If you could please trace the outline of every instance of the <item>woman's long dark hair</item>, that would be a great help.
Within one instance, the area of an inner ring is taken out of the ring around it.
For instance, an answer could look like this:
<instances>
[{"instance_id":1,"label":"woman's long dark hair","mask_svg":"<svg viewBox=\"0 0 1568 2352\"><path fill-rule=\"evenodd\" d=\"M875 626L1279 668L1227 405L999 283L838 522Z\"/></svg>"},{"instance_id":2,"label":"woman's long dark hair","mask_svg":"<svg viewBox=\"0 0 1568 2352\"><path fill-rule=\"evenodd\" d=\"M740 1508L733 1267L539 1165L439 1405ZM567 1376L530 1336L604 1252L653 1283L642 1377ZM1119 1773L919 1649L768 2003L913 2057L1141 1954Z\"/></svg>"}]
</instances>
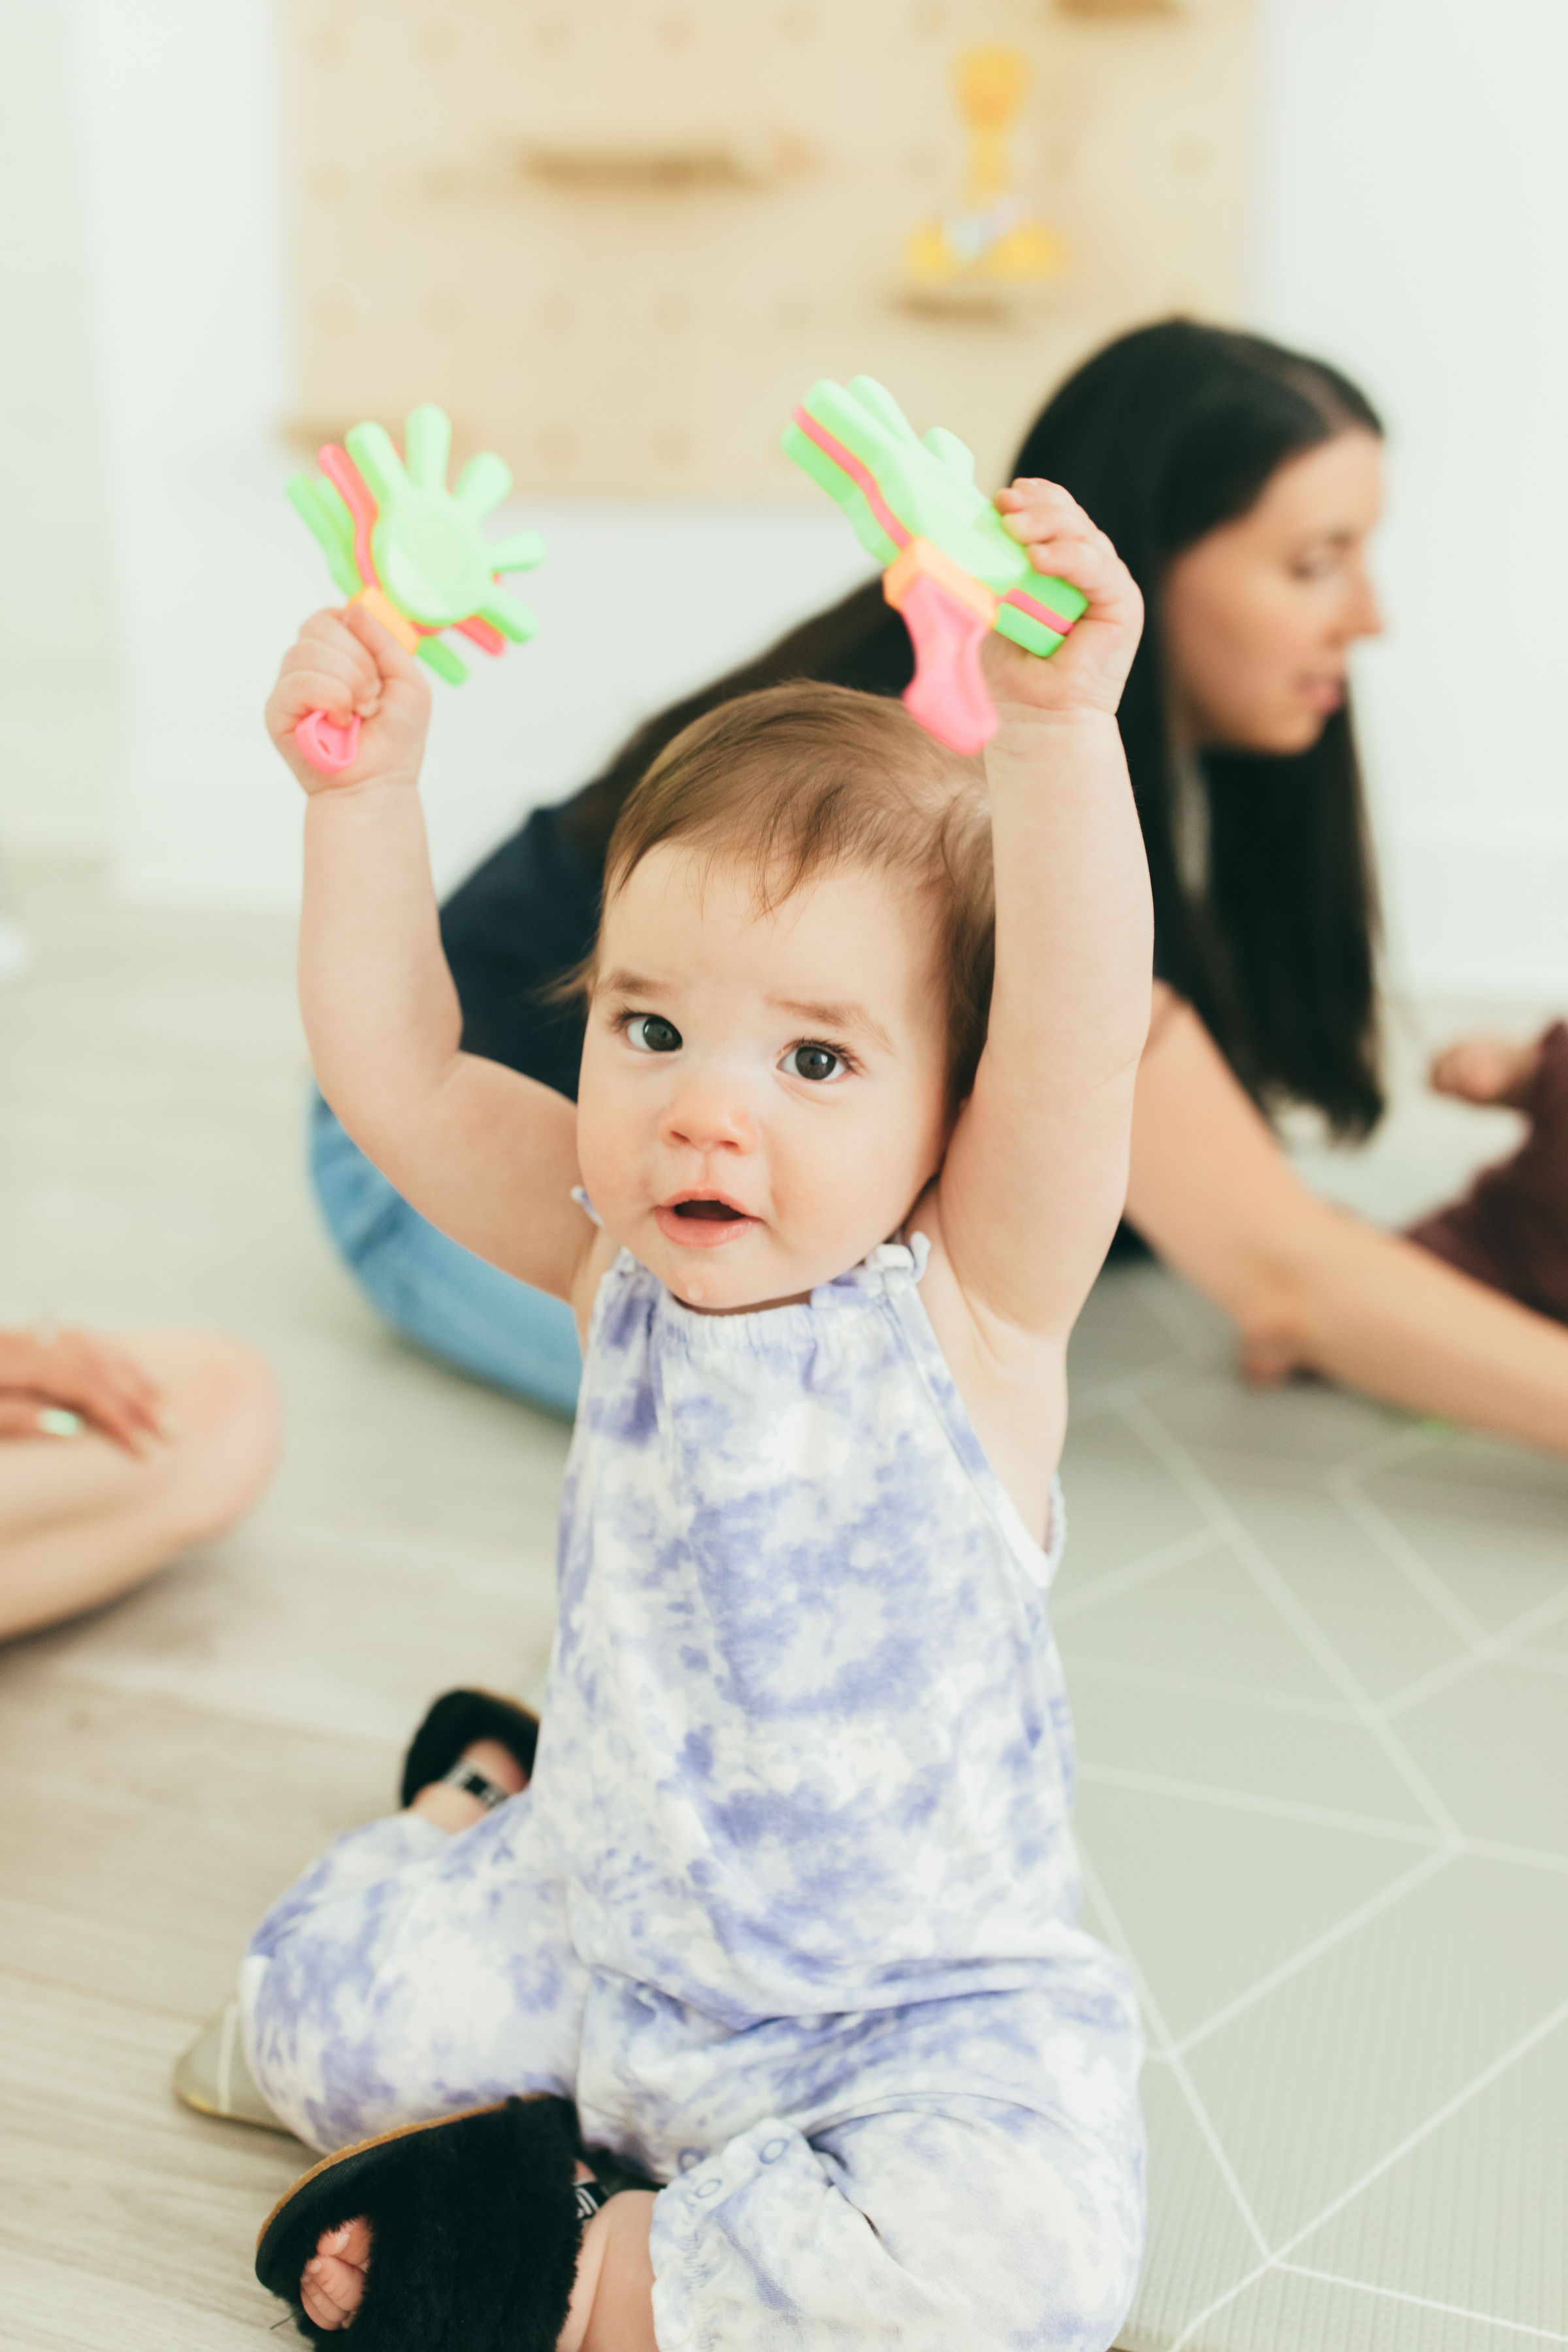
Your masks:
<instances>
[{"instance_id":1,"label":"woman's long dark hair","mask_svg":"<svg viewBox=\"0 0 1568 2352\"><path fill-rule=\"evenodd\" d=\"M1219 526L1247 512L1280 465L1348 428L1382 431L1367 399L1335 370L1256 337L1174 320L1125 334L1086 362L1060 388L1027 435L1013 471L1060 481L1110 536L1142 589L1149 617L1121 708L1121 724L1149 856L1162 976L1194 1006L1238 1076L1261 1103L1295 1099L1320 1107L1337 1131L1365 1133L1382 1114L1375 1013L1376 895L1350 710L1335 712L1312 747L1289 757L1210 751L1197 764L1207 802L1207 877L1195 893L1184 884L1177 855L1178 774L1161 654L1160 587L1170 560ZM654 758L690 719L741 692L805 676L884 694L900 693L913 672L908 634L873 581L800 626L759 657L646 722L559 819L563 835L599 863L623 799Z\"/></svg>"}]
</instances>

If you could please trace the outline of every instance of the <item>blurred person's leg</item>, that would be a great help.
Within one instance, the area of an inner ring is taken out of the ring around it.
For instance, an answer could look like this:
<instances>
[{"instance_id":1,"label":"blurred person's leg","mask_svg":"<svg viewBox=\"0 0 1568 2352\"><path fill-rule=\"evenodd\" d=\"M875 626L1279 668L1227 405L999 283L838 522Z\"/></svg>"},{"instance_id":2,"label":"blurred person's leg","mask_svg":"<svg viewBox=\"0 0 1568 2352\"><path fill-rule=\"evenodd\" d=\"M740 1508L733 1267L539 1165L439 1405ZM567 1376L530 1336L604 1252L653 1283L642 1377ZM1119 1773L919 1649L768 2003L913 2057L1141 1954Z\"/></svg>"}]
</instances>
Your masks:
<instances>
[{"instance_id":1,"label":"blurred person's leg","mask_svg":"<svg viewBox=\"0 0 1568 2352\"><path fill-rule=\"evenodd\" d=\"M278 1447L278 1404L270 1372L254 1351L216 1333L160 1331L124 1335L123 1344L157 1382L171 1433L137 1455L88 1427L73 1437L16 1437L0 1441L0 1640L36 1630L120 1596L185 1549L230 1528L258 1498L274 1467Z\"/></svg>"},{"instance_id":2,"label":"blurred person's leg","mask_svg":"<svg viewBox=\"0 0 1568 2352\"><path fill-rule=\"evenodd\" d=\"M574 1318L568 1306L516 1280L459 1246L417 1214L351 1139L319 1095L310 1107L309 1144L311 1175L322 1215L341 1257L378 1314L403 1338L466 1373L558 1414L570 1416L575 1406L581 1363Z\"/></svg>"},{"instance_id":3,"label":"blurred person's leg","mask_svg":"<svg viewBox=\"0 0 1568 2352\"><path fill-rule=\"evenodd\" d=\"M1531 1045L1479 1037L1459 1042L1436 1059L1430 1076L1435 1090L1479 1104L1502 1105L1523 1112L1531 1130L1514 1156L1484 1171L1466 1196L1439 1209L1410 1229L1408 1238L1479 1281L1561 1322L1568 1322L1568 1026L1558 1021Z\"/></svg>"}]
</instances>

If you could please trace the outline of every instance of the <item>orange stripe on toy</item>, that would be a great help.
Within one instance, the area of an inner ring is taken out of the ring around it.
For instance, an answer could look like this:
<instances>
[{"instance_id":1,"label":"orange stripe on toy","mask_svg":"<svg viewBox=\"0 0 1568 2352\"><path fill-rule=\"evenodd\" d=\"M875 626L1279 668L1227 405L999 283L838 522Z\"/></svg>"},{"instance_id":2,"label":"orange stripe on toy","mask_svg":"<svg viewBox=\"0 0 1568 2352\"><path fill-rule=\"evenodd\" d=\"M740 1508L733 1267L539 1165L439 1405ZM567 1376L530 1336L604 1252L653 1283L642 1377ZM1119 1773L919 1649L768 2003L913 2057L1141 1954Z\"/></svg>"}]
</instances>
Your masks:
<instances>
[{"instance_id":1,"label":"orange stripe on toy","mask_svg":"<svg viewBox=\"0 0 1568 2352\"><path fill-rule=\"evenodd\" d=\"M935 580L960 604L973 612L988 628L994 625L998 603L993 593L932 542L921 538L912 538L884 572L884 592L888 604L900 610L907 593L916 578L924 577Z\"/></svg>"},{"instance_id":2,"label":"orange stripe on toy","mask_svg":"<svg viewBox=\"0 0 1568 2352\"><path fill-rule=\"evenodd\" d=\"M372 584L363 589L353 601L360 604L378 620L410 655L417 654L420 634L416 625L405 617L377 585Z\"/></svg>"}]
</instances>

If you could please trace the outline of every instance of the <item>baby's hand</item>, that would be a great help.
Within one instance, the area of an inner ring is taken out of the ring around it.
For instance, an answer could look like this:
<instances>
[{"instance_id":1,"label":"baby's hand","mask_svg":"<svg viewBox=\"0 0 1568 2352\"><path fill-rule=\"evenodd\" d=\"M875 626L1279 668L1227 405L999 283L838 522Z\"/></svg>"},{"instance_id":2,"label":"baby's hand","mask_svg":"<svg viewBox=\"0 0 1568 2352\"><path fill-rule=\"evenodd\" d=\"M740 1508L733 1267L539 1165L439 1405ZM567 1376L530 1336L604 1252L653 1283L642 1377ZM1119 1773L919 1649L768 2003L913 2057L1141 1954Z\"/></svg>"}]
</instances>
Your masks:
<instances>
[{"instance_id":1,"label":"baby's hand","mask_svg":"<svg viewBox=\"0 0 1568 2352\"><path fill-rule=\"evenodd\" d=\"M1142 602L1138 587L1110 541L1063 488L1042 480L1023 479L996 493L994 501L1009 532L1026 549L1036 571L1065 580L1086 596L1089 606L1058 651L1045 658L1026 653L994 630L988 635L982 655L988 683L1000 713L1010 704L1062 713L1082 710L1115 714L1142 627Z\"/></svg>"},{"instance_id":2,"label":"baby's hand","mask_svg":"<svg viewBox=\"0 0 1568 2352\"><path fill-rule=\"evenodd\" d=\"M268 731L307 794L390 781L416 782L422 760L429 710L429 689L420 666L362 605L351 604L340 611L325 610L311 616L285 656L265 711ZM363 721L355 759L341 775L326 776L306 760L295 741L295 728L311 710L321 710L340 726L357 714Z\"/></svg>"}]
</instances>

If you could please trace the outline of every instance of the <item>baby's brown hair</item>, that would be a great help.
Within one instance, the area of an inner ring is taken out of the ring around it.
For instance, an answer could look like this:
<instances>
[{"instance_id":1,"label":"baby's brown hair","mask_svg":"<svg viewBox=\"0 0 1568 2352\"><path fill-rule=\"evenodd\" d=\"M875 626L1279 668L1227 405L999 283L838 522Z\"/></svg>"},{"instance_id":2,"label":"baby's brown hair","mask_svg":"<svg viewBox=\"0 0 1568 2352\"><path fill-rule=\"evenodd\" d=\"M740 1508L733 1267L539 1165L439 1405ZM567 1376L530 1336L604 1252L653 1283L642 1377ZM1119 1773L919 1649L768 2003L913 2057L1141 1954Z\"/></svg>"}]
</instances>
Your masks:
<instances>
[{"instance_id":1,"label":"baby's brown hair","mask_svg":"<svg viewBox=\"0 0 1568 2352\"><path fill-rule=\"evenodd\" d=\"M750 865L756 874L759 913L779 906L815 874L841 866L864 866L899 877L930 899L934 918L932 953L948 1024L948 1098L954 1112L970 1090L985 1038L994 969L994 903L989 813L979 762L949 752L923 732L898 702L834 685L801 679L738 697L697 719L668 745L625 801L606 852L603 898L606 906L644 857L661 843L679 841ZM591 986L593 963L581 977Z\"/></svg>"}]
</instances>

